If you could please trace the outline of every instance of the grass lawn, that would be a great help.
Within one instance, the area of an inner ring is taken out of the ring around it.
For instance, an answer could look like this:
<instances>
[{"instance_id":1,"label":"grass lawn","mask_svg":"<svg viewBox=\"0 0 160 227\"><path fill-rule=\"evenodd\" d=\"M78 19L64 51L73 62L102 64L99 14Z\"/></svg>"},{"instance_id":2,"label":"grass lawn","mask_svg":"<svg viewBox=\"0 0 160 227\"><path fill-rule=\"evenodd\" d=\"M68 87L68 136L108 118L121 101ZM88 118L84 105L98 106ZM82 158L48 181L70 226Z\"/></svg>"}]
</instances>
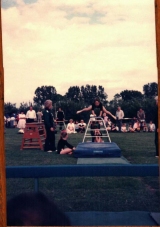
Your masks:
<instances>
[{"instance_id":1,"label":"grass lawn","mask_svg":"<svg viewBox=\"0 0 160 227\"><path fill-rule=\"evenodd\" d=\"M54 199L60 208L65 211L110 211L138 210L160 212L160 205L159 201L160 197L159 188L159 179L156 177L135 178L127 177L81 177L75 178L56 178L40 179L40 190L50 197ZM38 149L32 150L26 149L21 151L20 148L23 135L17 133L18 129L6 129L5 137L6 165L8 166L31 165L38 165L75 164L77 163L77 159L70 155L59 155L55 153L48 153ZM142 133L110 133L111 140L116 143L121 148L123 156L132 164L157 164L159 160L155 158L154 133ZM21 192L26 192L34 189L34 179L7 179L7 197L9 198ZM68 141L75 146L80 142L82 142L83 134L73 134L69 136ZM59 132L56 136L56 142L59 138Z\"/></svg>"}]
</instances>

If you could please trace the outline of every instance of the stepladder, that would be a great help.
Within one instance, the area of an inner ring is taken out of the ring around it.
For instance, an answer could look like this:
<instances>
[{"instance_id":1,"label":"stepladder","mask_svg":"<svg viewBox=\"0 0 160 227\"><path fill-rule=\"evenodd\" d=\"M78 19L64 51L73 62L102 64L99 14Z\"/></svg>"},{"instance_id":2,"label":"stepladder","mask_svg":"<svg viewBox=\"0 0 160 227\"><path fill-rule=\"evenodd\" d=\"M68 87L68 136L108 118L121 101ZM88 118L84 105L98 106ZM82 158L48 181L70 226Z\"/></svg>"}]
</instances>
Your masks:
<instances>
[{"instance_id":1,"label":"stepladder","mask_svg":"<svg viewBox=\"0 0 160 227\"><path fill-rule=\"evenodd\" d=\"M58 127L59 125L59 129L62 130L64 127L65 131L67 127L66 128L65 120L61 121L60 120L56 120L56 123Z\"/></svg>"},{"instance_id":2,"label":"stepladder","mask_svg":"<svg viewBox=\"0 0 160 227\"><path fill-rule=\"evenodd\" d=\"M25 128L23 136L20 150L27 149L39 148L39 149L43 150L43 145L45 141L46 135L46 133L45 128L43 123L27 123Z\"/></svg>"},{"instance_id":3,"label":"stepladder","mask_svg":"<svg viewBox=\"0 0 160 227\"><path fill-rule=\"evenodd\" d=\"M101 117L90 117L90 118L87 125L84 135L83 140L82 142L86 142L85 141L88 137L93 143L96 137L97 137L96 132L99 132L99 136L103 139L101 140L104 141L106 137L108 141L111 142L111 140L105 123L104 119Z\"/></svg>"}]
</instances>

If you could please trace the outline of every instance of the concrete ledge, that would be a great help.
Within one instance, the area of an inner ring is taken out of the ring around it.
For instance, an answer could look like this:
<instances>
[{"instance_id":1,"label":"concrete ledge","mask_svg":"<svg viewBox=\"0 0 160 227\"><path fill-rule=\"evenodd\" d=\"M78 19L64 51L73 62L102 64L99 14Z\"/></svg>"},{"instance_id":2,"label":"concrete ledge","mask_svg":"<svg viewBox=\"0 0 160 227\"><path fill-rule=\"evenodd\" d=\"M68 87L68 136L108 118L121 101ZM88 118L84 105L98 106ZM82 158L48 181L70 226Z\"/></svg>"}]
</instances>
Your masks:
<instances>
[{"instance_id":1,"label":"concrete ledge","mask_svg":"<svg viewBox=\"0 0 160 227\"><path fill-rule=\"evenodd\" d=\"M151 218L150 212L140 211L135 211L115 212L100 212L92 211L88 211L86 212L66 212L67 216L70 218L72 226L157 226L157 224L152 217Z\"/></svg>"},{"instance_id":2,"label":"concrete ledge","mask_svg":"<svg viewBox=\"0 0 160 227\"><path fill-rule=\"evenodd\" d=\"M97 158L78 158L77 160L77 164L130 164L128 160L122 156L120 157L107 157L109 158L104 157L100 158L101 157Z\"/></svg>"},{"instance_id":3,"label":"concrete ledge","mask_svg":"<svg viewBox=\"0 0 160 227\"><path fill-rule=\"evenodd\" d=\"M160 225L160 213L151 212L153 213L150 214L153 219L157 224L159 227Z\"/></svg>"}]
</instances>

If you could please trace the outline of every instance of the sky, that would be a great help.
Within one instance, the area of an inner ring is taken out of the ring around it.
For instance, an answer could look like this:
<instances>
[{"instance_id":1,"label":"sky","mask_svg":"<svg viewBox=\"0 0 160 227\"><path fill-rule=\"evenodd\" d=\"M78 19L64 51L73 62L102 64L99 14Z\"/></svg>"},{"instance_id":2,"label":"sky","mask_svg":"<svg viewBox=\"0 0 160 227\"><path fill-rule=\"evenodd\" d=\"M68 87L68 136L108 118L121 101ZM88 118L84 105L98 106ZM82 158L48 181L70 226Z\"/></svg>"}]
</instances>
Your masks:
<instances>
[{"instance_id":1,"label":"sky","mask_svg":"<svg viewBox=\"0 0 160 227\"><path fill-rule=\"evenodd\" d=\"M32 102L36 88L43 86L54 86L58 94L65 95L70 86L95 85L102 85L108 95L108 100L113 99L114 95L126 89L131 90L137 90L143 92L143 85L152 82L157 82L156 53L154 0L69 0L2 0L2 12L3 54L5 93L5 102L17 103L17 107L22 102Z\"/></svg>"}]
</instances>

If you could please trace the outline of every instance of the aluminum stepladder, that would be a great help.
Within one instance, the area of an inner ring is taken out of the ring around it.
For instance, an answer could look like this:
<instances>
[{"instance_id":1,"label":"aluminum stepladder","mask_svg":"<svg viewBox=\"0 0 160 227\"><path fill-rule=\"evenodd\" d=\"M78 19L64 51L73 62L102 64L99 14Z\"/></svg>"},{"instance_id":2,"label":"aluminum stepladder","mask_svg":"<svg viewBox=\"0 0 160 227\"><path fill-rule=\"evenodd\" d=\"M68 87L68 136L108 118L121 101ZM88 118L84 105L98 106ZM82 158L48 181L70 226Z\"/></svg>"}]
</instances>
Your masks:
<instances>
[{"instance_id":1,"label":"aluminum stepladder","mask_svg":"<svg viewBox=\"0 0 160 227\"><path fill-rule=\"evenodd\" d=\"M90 133L90 132L95 130L96 129L91 129L90 126L92 121L94 121L101 122L103 125L100 124L100 128L99 131L102 132L103 130L103 133L101 137L104 138L108 138L108 139L111 144L111 140L107 129L103 118L101 117L90 117L90 118L85 131L82 143L84 142L86 137L93 138L91 137L95 137L97 136L92 136ZM105 136L104 134L105 131Z\"/></svg>"},{"instance_id":2,"label":"aluminum stepladder","mask_svg":"<svg viewBox=\"0 0 160 227\"><path fill-rule=\"evenodd\" d=\"M68 121L66 120L63 121L56 121L56 123L63 123L63 125L66 131L67 126L66 128L66 126L65 121ZM59 124L59 126L60 126L60 125Z\"/></svg>"}]
</instances>

